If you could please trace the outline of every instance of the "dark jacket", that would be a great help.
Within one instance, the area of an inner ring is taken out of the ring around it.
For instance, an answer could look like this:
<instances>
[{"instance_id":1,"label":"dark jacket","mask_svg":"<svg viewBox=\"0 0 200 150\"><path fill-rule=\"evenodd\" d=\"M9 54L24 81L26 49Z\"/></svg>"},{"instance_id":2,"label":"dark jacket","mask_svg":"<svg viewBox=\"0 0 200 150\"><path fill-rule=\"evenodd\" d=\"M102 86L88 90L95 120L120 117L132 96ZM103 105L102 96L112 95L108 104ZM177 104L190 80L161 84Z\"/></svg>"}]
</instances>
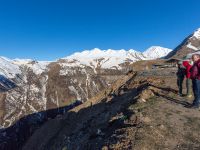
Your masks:
<instances>
[{"instance_id":1,"label":"dark jacket","mask_svg":"<svg viewBox=\"0 0 200 150\"><path fill-rule=\"evenodd\" d=\"M191 73L191 79L196 79L200 80L200 59L196 62L195 62L190 71Z\"/></svg>"},{"instance_id":2,"label":"dark jacket","mask_svg":"<svg viewBox=\"0 0 200 150\"><path fill-rule=\"evenodd\" d=\"M176 74L178 78L184 78L184 77L186 73L186 69L180 66L178 66L178 70Z\"/></svg>"}]
</instances>

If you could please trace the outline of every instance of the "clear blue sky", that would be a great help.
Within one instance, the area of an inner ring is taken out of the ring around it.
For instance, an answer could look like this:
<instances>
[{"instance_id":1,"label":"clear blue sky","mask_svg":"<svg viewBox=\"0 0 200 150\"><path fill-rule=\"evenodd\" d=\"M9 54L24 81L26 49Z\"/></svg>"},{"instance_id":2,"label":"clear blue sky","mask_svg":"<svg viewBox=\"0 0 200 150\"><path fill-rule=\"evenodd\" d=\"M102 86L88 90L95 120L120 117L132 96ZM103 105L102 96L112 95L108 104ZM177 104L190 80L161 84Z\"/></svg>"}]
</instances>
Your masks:
<instances>
[{"instance_id":1,"label":"clear blue sky","mask_svg":"<svg viewBox=\"0 0 200 150\"><path fill-rule=\"evenodd\" d=\"M158 45L170 48L175 48L185 37L196 29L200 27L200 0L0 0L0 55L12 58L31 58L41 60L53 60L62 57L64 57L76 51L80 51L86 49L91 49L97 47L102 49L106 49L110 48L115 49L129 49L131 48L142 51L153 45Z\"/></svg>"}]
</instances>

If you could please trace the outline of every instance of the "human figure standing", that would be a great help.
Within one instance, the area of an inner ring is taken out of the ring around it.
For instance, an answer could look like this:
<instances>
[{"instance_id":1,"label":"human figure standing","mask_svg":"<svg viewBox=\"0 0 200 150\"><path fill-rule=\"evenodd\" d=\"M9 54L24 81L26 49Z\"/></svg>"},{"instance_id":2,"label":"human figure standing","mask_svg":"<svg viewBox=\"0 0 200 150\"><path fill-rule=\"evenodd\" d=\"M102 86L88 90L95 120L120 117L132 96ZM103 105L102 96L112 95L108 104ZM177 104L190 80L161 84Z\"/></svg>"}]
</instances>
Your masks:
<instances>
[{"instance_id":1,"label":"human figure standing","mask_svg":"<svg viewBox=\"0 0 200 150\"><path fill-rule=\"evenodd\" d=\"M192 59L194 63L190 71L191 73L192 84L194 96L194 100L191 106L191 108L199 108L200 104L200 55L198 54L194 54L193 56L192 54Z\"/></svg>"},{"instance_id":2,"label":"human figure standing","mask_svg":"<svg viewBox=\"0 0 200 150\"><path fill-rule=\"evenodd\" d=\"M179 96L183 96L182 90L183 88L182 87L184 79L186 73L186 69L183 67L182 62L183 61L179 61L178 64L178 70L176 74L177 76L177 84L179 91L178 92Z\"/></svg>"},{"instance_id":3,"label":"human figure standing","mask_svg":"<svg viewBox=\"0 0 200 150\"><path fill-rule=\"evenodd\" d=\"M186 94L189 99L190 98L192 97L192 83L190 70L192 66L191 60L185 60L184 62L183 60L183 65L186 69L186 91L187 89Z\"/></svg>"}]
</instances>

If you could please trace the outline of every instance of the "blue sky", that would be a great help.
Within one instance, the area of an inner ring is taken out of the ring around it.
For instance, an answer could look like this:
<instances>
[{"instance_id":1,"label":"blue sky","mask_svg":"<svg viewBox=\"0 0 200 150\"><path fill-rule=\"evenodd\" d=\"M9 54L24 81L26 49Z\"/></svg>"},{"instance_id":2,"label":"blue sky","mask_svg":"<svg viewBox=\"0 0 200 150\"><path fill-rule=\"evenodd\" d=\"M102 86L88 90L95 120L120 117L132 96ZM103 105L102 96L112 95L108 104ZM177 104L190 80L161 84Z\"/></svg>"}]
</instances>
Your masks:
<instances>
[{"instance_id":1,"label":"blue sky","mask_svg":"<svg viewBox=\"0 0 200 150\"><path fill-rule=\"evenodd\" d=\"M0 0L0 55L12 58L29 58L41 60L52 60L69 55L76 51L81 51L85 49L91 49L97 47L101 49L123 49L129 49L131 48L142 51L153 45L158 45L170 48L174 48L188 35L196 29L200 27L200 0Z\"/></svg>"}]
</instances>

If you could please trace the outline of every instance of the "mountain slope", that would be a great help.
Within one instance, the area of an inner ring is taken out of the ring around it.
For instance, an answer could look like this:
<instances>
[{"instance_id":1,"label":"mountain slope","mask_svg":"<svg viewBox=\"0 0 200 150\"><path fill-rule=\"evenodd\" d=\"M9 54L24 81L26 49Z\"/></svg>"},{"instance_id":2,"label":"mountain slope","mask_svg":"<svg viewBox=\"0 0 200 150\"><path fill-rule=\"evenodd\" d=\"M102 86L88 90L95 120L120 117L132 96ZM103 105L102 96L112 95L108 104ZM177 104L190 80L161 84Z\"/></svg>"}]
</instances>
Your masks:
<instances>
[{"instance_id":1,"label":"mountain slope","mask_svg":"<svg viewBox=\"0 0 200 150\"><path fill-rule=\"evenodd\" d=\"M4 57L0 57L0 74L8 78L14 78L16 74L20 74L21 73L20 68L18 65L14 64L12 60L9 59Z\"/></svg>"},{"instance_id":2,"label":"mountain slope","mask_svg":"<svg viewBox=\"0 0 200 150\"><path fill-rule=\"evenodd\" d=\"M196 50L200 50L200 28L198 29L197 29L194 33L189 36L179 45L171 52L165 57L167 58L181 58L185 56L189 53L192 53L198 51Z\"/></svg>"},{"instance_id":3,"label":"mountain slope","mask_svg":"<svg viewBox=\"0 0 200 150\"><path fill-rule=\"evenodd\" d=\"M116 82L117 86L111 87L106 90L113 91L95 99L94 98L68 112L65 116L51 120L44 124L40 129L36 131L23 148L23 150L32 150L36 149L49 150L65 149L87 150L91 150L95 149L99 150L104 149L118 150L129 149L137 150L146 149L200 149L200 142L199 138L200 132L199 127L200 123L199 119L200 111L186 108L188 100L178 97L176 87L176 75L170 69L166 70L160 69L159 72L164 76L152 76L151 73L146 76L133 76L129 78L123 77L121 81ZM165 76L170 72L171 76Z\"/></svg>"}]
</instances>

